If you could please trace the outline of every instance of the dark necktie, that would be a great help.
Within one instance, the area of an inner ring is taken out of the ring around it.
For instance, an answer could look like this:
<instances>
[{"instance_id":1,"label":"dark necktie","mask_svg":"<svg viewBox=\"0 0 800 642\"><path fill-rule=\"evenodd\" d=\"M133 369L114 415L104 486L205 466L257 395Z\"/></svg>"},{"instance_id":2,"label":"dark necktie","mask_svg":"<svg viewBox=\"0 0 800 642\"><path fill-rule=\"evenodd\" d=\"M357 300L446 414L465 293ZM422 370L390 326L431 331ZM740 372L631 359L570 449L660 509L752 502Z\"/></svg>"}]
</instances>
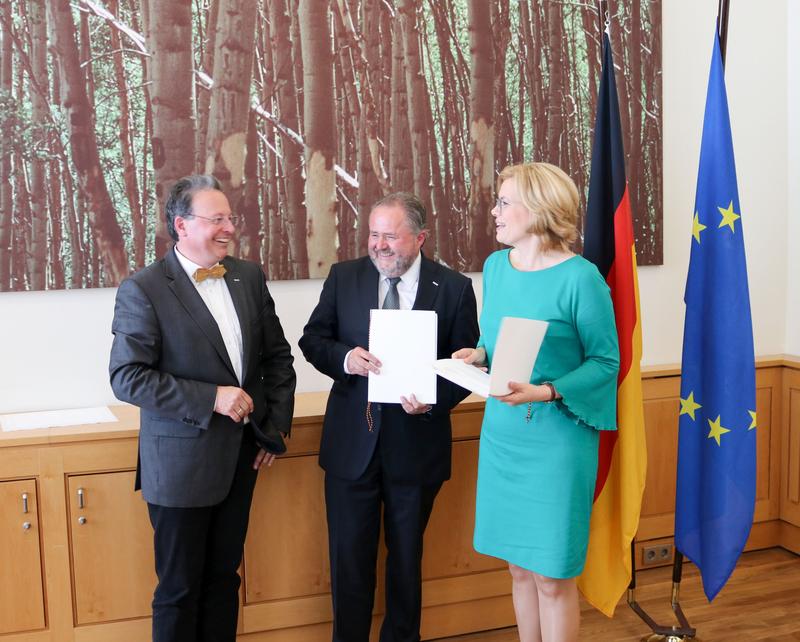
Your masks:
<instances>
[{"instance_id":1,"label":"dark necktie","mask_svg":"<svg viewBox=\"0 0 800 642\"><path fill-rule=\"evenodd\" d=\"M385 297L382 307L382 309L393 309L397 310L400 309L399 300L399 294L397 289L397 285L401 279L400 277L392 277L388 279L389 285L389 289Z\"/></svg>"}]
</instances>

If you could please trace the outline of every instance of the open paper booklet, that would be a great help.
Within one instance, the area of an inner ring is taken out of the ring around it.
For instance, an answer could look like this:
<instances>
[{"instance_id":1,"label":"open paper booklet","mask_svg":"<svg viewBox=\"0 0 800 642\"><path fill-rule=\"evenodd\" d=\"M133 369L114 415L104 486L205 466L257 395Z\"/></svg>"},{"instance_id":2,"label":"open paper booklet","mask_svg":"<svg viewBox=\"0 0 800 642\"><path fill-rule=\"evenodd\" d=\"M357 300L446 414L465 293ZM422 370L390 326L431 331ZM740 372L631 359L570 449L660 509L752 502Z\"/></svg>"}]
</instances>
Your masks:
<instances>
[{"instance_id":1,"label":"open paper booklet","mask_svg":"<svg viewBox=\"0 0 800 642\"><path fill-rule=\"evenodd\" d=\"M502 321L493 356L491 373L487 373L458 359L442 359L435 362L433 368L438 375L484 397L495 395L501 396L509 393L508 381L529 382L540 347L548 326L547 322L537 320L511 317L505 317Z\"/></svg>"}]
</instances>

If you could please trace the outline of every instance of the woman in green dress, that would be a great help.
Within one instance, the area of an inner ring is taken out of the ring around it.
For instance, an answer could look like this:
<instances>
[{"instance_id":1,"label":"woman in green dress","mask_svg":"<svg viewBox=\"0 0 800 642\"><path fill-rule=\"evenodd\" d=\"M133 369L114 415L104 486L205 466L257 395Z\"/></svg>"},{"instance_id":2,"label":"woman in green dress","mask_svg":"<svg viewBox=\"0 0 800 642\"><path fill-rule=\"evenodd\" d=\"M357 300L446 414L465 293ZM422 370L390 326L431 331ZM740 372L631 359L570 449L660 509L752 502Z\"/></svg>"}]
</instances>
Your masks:
<instances>
[{"instance_id":1,"label":"woman in green dress","mask_svg":"<svg viewBox=\"0 0 800 642\"><path fill-rule=\"evenodd\" d=\"M460 349L453 355L477 366L490 366L502 318L523 317L547 321L549 325L529 382L509 382L510 394L488 399L480 439L474 542L475 550L507 561L512 576L513 600L521 642L573 642L578 638L579 608L575 577L581 573L585 561L597 466L599 431L616 429L616 387L619 364L617 336L609 289L594 265L569 250L577 235L578 192L573 181L560 169L544 162L509 166L500 173L498 199L493 210L497 240L511 248L490 254L484 266L481 336L477 347Z\"/></svg>"}]
</instances>

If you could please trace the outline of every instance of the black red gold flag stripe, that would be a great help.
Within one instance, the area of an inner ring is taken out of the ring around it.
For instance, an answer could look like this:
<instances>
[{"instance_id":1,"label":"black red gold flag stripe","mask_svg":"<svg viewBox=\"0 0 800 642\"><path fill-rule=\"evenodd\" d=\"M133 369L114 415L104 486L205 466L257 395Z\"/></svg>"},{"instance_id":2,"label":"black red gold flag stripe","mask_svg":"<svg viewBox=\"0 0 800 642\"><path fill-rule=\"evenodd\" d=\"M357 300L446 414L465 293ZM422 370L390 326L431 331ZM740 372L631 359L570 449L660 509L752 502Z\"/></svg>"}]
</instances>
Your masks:
<instances>
[{"instance_id":1,"label":"black red gold flag stripe","mask_svg":"<svg viewBox=\"0 0 800 642\"><path fill-rule=\"evenodd\" d=\"M640 365L642 346L636 256L630 205L626 178L618 99L610 40L605 32L602 74L598 98L587 210L584 225L584 256L596 265L610 287L615 313L620 351L620 370L618 380L617 403L618 430L601 432L597 477L586 566L577 583L586 600L607 615L612 615L631 578L630 546L638 526L646 469L646 451Z\"/></svg>"}]
</instances>

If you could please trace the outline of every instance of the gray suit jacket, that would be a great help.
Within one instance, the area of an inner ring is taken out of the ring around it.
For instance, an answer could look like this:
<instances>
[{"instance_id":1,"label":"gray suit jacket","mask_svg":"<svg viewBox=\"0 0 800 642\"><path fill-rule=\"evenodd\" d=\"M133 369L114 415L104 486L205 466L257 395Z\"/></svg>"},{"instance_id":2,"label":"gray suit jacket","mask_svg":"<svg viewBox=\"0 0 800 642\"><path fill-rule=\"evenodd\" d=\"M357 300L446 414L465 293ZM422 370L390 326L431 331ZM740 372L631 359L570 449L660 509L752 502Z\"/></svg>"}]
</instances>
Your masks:
<instances>
[{"instance_id":1,"label":"gray suit jacket","mask_svg":"<svg viewBox=\"0 0 800 642\"><path fill-rule=\"evenodd\" d=\"M171 249L164 257L122 282L117 293L112 329L114 336L109 365L112 390L119 399L140 407L139 476L144 499L151 504L175 507L211 506L224 500L231 485L242 438L243 425L213 411L217 386L239 386L216 322ZM243 389L254 399L254 416L259 425L290 433L296 382L291 352L283 333L262 271L257 264L228 257L222 261L227 271L225 278L240 323L243 341Z\"/></svg>"}]
</instances>

